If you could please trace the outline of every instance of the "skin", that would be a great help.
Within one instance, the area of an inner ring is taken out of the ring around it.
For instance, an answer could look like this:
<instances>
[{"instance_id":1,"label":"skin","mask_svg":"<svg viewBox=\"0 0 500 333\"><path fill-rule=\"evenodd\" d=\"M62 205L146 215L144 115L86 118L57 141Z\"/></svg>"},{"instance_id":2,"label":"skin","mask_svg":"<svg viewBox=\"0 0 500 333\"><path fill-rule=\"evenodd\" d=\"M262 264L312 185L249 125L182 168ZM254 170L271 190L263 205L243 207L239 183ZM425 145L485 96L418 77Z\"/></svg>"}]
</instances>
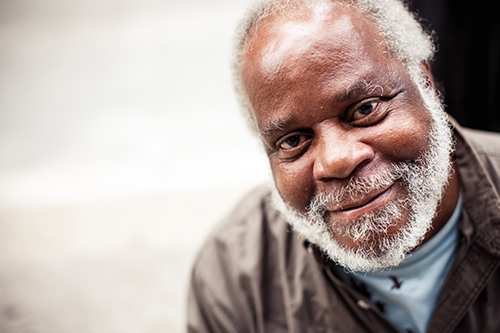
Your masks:
<instances>
[{"instance_id":1,"label":"skin","mask_svg":"<svg viewBox=\"0 0 500 333\"><path fill-rule=\"evenodd\" d=\"M389 54L374 24L358 13L335 4L323 4L306 13L295 15L291 21L269 17L261 22L243 59L241 71L248 98L253 108L253 114L267 152L277 189L286 203L305 213L313 195L343 186L350 177L362 177L379 174L389 168L390 163L417 159L428 146L428 134L433 120L424 105L418 89L412 81L404 64ZM348 223L351 219L407 194L400 183L396 182L387 188L358 197L329 208L329 215L339 223ZM433 224L424 241L433 236L449 219L458 199L459 179L455 171L443 197ZM351 248L359 245L349 239L340 239L341 243ZM395 232L407 221L403 218L387 232ZM432 86L432 78L428 64L423 63L424 69Z\"/></svg>"}]
</instances>

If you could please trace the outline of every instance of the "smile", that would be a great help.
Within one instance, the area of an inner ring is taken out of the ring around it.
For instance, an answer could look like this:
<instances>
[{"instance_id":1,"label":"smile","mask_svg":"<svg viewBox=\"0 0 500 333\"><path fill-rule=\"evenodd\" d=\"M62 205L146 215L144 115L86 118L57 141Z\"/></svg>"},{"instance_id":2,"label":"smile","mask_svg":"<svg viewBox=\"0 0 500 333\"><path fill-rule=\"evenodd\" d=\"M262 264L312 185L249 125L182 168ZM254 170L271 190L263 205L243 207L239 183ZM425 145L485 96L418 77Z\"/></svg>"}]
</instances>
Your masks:
<instances>
[{"instance_id":1,"label":"smile","mask_svg":"<svg viewBox=\"0 0 500 333\"><path fill-rule=\"evenodd\" d=\"M340 209L330 211L330 213L334 219L341 219L341 220L353 218L359 215L366 213L384 205L392 199L394 195L394 183L391 186L381 192L370 194L360 199L355 201L349 202Z\"/></svg>"}]
</instances>

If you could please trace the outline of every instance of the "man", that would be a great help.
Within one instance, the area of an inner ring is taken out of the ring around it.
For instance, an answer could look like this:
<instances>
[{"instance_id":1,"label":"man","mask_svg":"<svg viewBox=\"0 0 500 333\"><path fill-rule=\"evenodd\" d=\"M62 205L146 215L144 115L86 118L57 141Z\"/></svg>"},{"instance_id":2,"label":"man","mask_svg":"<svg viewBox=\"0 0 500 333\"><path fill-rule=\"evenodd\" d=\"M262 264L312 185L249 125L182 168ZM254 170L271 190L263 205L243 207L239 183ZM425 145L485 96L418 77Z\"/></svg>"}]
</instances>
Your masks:
<instances>
[{"instance_id":1,"label":"man","mask_svg":"<svg viewBox=\"0 0 500 333\"><path fill-rule=\"evenodd\" d=\"M434 49L430 39L398 0L275 0L258 4L243 23L236 52L235 71L237 86L250 123L259 134L268 155L276 187L271 193L263 188L248 196L213 234L202 248L194 267L190 291L188 325L191 332L500 332L500 275L497 269L500 258L500 202L497 194L500 177L500 138L495 135L463 130L445 115L436 93L429 65Z\"/></svg>"}]
</instances>

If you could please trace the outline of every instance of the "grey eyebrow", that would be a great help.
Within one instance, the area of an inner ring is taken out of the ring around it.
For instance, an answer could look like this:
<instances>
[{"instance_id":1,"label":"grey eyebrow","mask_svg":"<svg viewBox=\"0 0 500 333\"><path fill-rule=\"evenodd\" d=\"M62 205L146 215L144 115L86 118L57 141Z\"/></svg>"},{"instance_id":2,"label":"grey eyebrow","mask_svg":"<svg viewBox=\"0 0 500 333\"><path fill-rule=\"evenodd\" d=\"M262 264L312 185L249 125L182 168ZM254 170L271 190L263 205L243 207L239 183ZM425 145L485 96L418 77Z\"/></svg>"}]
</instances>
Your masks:
<instances>
[{"instance_id":1,"label":"grey eyebrow","mask_svg":"<svg viewBox=\"0 0 500 333\"><path fill-rule=\"evenodd\" d=\"M260 132L261 136L268 136L272 133L276 131L282 130L287 126L288 122L287 120L279 119L275 119L277 120L272 120L265 124L261 127Z\"/></svg>"},{"instance_id":2,"label":"grey eyebrow","mask_svg":"<svg viewBox=\"0 0 500 333\"><path fill-rule=\"evenodd\" d=\"M377 90L381 92L376 95L382 96L384 93L384 88L380 85L375 83L375 80L363 80L358 81L353 84L349 85L344 91L335 96L334 100L337 102L344 102L349 100L359 95L368 93L369 94L374 94Z\"/></svg>"}]
</instances>

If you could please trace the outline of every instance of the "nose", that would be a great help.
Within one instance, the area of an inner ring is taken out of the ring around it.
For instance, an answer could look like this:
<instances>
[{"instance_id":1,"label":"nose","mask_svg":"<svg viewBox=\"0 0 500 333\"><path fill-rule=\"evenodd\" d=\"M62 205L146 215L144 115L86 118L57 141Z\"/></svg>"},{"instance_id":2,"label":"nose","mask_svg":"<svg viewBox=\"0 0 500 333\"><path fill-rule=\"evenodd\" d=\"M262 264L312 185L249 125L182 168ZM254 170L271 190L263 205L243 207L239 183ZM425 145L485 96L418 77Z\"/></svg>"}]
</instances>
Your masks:
<instances>
[{"instance_id":1,"label":"nose","mask_svg":"<svg viewBox=\"0 0 500 333\"><path fill-rule=\"evenodd\" d=\"M356 168L362 164L371 161L374 157L375 153L372 147L363 141L359 136L347 130L329 128L320 133L316 133L318 137L318 143L316 147L316 156L313 171L315 179L321 181L325 181L336 178L339 179L346 178L353 173Z\"/></svg>"}]
</instances>

